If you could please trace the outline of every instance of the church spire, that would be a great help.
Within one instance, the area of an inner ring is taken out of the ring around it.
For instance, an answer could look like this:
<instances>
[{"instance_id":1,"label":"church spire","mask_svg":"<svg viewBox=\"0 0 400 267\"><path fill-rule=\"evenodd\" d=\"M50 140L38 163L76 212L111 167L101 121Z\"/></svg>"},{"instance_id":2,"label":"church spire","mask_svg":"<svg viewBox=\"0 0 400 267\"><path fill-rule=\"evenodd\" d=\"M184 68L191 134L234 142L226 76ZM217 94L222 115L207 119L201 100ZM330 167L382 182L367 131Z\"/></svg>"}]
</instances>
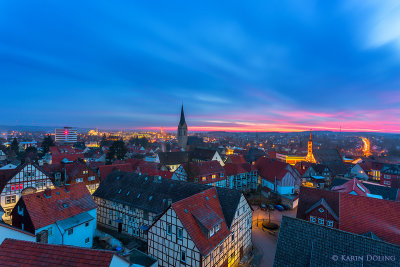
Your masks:
<instances>
[{"instance_id":1,"label":"church spire","mask_svg":"<svg viewBox=\"0 0 400 267\"><path fill-rule=\"evenodd\" d=\"M179 126L184 126L182 125L186 124L184 113L183 104L182 105L181 110L181 114L180 119Z\"/></svg>"}]
</instances>

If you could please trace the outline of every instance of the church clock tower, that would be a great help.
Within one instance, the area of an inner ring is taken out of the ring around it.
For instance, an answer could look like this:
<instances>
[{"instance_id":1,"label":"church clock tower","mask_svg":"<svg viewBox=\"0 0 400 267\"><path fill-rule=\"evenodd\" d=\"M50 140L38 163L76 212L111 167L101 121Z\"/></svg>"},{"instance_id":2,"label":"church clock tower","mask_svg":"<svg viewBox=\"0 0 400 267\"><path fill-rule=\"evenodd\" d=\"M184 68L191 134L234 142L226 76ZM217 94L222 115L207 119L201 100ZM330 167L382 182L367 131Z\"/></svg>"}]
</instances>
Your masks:
<instances>
[{"instance_id":1,"label":"church clock tower","mask_svg":"<svg viewBox=\"0 0 400 267\"><path fill-rule=\"evenodd\" d=\"M306 157L306 161L308 162L315 163L316 161L313 154L313 147L311 131L310 132L310 138L308 142L308 152Z\"/></svg>"},{"instance_id":2,"label":"church clock tower","mask_svg":"<svg viewBox=\"0 0 400 267\"><path fill-rule=\"evenodd\" d=\"M183 148L185 149L186 148L188 139L187 126L185 119L183 107L183 104L181 110L180 123L179 121L177 136L178 134L178 145Z\"/></svg>"}]
</instances>

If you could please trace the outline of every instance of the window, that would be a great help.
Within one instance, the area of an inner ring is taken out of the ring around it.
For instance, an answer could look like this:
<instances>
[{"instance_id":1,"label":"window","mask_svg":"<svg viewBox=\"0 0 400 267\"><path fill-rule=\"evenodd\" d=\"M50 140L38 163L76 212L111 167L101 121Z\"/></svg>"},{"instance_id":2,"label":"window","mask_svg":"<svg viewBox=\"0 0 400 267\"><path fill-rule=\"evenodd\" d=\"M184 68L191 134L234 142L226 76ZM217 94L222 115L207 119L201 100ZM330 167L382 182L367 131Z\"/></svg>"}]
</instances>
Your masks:
<instances>
[{"instance_id":1,"label":"window","mask_svg":"<svg viewBox=\"0 0 400 267\"><path fill-rule=\"evenodd\" d=\"M108 220L108 224L111 225L111 220Z\"/></svg>"},{"instance_id":2,"label":"window","mask_svg":"<svg viewBox=\"0 0 400 267\"><path fill-rule=\"evenodd\" d=\"M215 228L212 228L209 232L209 237L213 236L215 232Z\"/></svg>"},{"instance_id":3,"label":"window","mask_svg":"<svg viewBox=\"0 0 400 267\"><path fill-rule=\"evenodd\" d=\"M89 222L86 222L85 225L85 227L88 227L89 226Z\"/></svg>"},{"instance_id":4,"label":"window","mask_svg":"<svg viewBox=\"0 0 400 267\"><path fill-rule=\"evenodd\" d=\"M322 218L318 218L318 224L324 225L324 219Z\"/></svg>"},{"instance_id":5,"label":"window","mask_svg":"<svg viewBox=\"0 0 400 267\"><path fill-rule=\"evenodd\" d=\"M327 226L332 227L333 227L333 221L329 220L327 222Z\"/></svg>"},{"instance_id":6,"label":"window","mask_svg":"<svg viewBox=\"0 0 400 267\"><path fill-rule=\"evenodd\" d=\"M16 195L11 195L13 196L7 196L6 199L6 204L9 204L17 202L16 201Z\"/></svg>"},{"instance_id":7,"label":"window","mask_svg":"<svg viewBox=\"0 0 400 267\"><path fill-rule=\"evenodd\" d=\"M83 178L76 178L76 183L83 182Z\"/></svg>"},{"instance_id":8,"label":"window","mask_svg":"<svg viewBox=\"0 0 400 267\"><path fill-rule=\"evenodd\" d=\"M73 233L73 228L69 229L68 229L67 233L68 231L68 235L72 235Z\"/></svg>"},{"instance_id":9,"label":"window","mask_svg":"<svg viewBox=\"0 0 400 267\"><path fill-rule=\"evenodd\" d=\"M95 180L95 176L90 176L89 178L88 176L88 181L94 181Z\"/></svg>"},{"instance_id":10,"label":"window","mask_svg":"<svg viewBox=\"0 0 400 267\"><path fill-rule=\"evenodd\" d=\"M85 241L85 243L89 243L90 242L90 238L86 238Z\"/></svg>"},{"instance_id":11,"label":"window","mask_svg":"<svg viewBox=\"0 0 400 267\"><path fill-rule=\"evenodd\" d=\"M85 170L84 169L83 174L88 174L88 170Z\"/></svg>"},{"instance_id":12,"label":"window","mask_svg":"<svg viewBox=\"0 0 400 267\"><path fill-rule=\"evenodd\" d=\"M172 234L172 225L171 224L167 224L167 234L170 235Z\"/></svg>"},{"instance_id":13,"label":"window","mask_svg":"<svg viewBox=\"0 0 400 267\"><path fill-rule=\"evenodd\" d=\"M177 238L179 239L183 239L183 229L182 228L178 228L177 231Z\"/></svg>"},{"instance_id":14,"label":"window","mask_svg":"<svg viewBox=\"0 0 400 267\"><path fill-rule=\"evenodd\" d=\"M324 211L324 209L322 208L320 208L318 209L320 213L323 213Z\"/></svg>"},{"instance_id":15,"label":"window","mask_svg":"<svg viewBox=\"0 0 400 267\"><path fill-rule=\"evenodd\" d=\"M220 173L220 177L224 177L224 173Z\"/></svg>"},{"instance_id":16,"label":"window","mask_svg":"<svg viewBox=\"0 0 400 267\"><path fill-rule=\"evenodd\" d=\"M202 181L205 181L206 179L206 177L204 175L202 178Z\"/></svg>"},{"instance_id":17,"label":"window","mask_svg":"<svg viewBox=\"0 0 400 267\"><path fill-rule=\"evenodd\" d=\"M223 252L223 243L222 243L219 248L219 253L222 254Z\"/></svg>"},{"instance_id":18,"label":"window","mask_svg":"<svg viewBox=\"0 0 400 267\"><path fill-rule=\"evenodd\" d=\"M215 226L215 232L217 232L221 229L221 225L219 224Z\"/></svg>"},{"instance_id":19,"label":"window","mask_svg":"<svg viewBox=\"0 0 400 267\"><path fill-rule=\"evenodd\" d=\"M214 173L212 176L212 179L215 179L216 177L216 175Z\"/></svg>"},{"instance_id":20,"label":"window","mask_svg":"<svg viewBox=\"0 0 400 267\"><path fill-rule=\"evenodd\" d=\"M312 216L310 216L310 222L316 222L316 217Z\"/></svg>"},{"instance_id":21,"label":"window","mask_svg":"<svg viewBox=\"0 0 400 267\"><path fill-rule=\"evenodd\" d=\"M181 251L181 255L180 260L182 262L186 262L186 252L185 251Z\"/></svg>"},{"instance_id":22,"label":"window","mask_svg":"<svg viewBox=\"0 0 400 267\"><path fill-rule=\"evenodd\" d=\"M233 232L231 239L231 242L234 242L235 237Z\"/></svg>"},{"instance_id":23,"label":"window","mask_svg":"<svg viewBox=\"0 0 400 267\"><path fill-rule=\"evenodd\" d=\"M391 185L391 182L389 181L384 181L384 184L387 185Z\"/></svg>"}]
</instances>

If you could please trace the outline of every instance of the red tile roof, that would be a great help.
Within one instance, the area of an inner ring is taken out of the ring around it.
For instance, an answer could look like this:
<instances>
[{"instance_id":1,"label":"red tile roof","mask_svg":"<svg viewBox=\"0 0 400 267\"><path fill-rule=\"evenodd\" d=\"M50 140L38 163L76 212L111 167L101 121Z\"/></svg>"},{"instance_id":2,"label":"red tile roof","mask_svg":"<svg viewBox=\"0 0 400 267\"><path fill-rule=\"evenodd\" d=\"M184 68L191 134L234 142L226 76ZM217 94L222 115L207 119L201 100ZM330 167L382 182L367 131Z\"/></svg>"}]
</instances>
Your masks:
<instances>
[{"instance_id":1,"label":"red tile roof","mask_svg":"<svg viewBox=\"0 0 400 267\"><path fill-rule=\"evenodd\" d=\"M334 191L342 192L346 193L350 193L354 191L357 195L362 196L367 196L367 194L370 194L370 191L360 182L355 177L347 182L341 185L332 187L331 190Z\"/></svg>"},{"instance_id":2,"label":"red tile roof","mask_svg":"<svg viewBox=\"0 0 400 267\"><path fill-rule=\"evenodd\" d=\"M240 174L249 172L255 170L255 167L252 165L248 163L236 163L238 164L232 163L226 163L224 167L226 175L228 176Z\"/></svg>"},{"instance_id":3,"label":"red tile roof","mask_svg":"<svg viewBox=\"0 0 400 267\"><path fill-rule=\"evenodd\" d=\"M338 192L302 187L300 191L299 206L298 204L297 218L306 219L306 211L323 198L339 218L339 229L345 231L357 234L364 234L371 232L384 241L398 245L400 245L400 203L395 201L386 200L368 197L354 195L343 192Z\"/></svg>"},{"instance_id":4,"label":"red tile roof","mask_svg":"<svg viewBox=\"0 0 400 267\"><path fill-rule=\"evenodd\" d=\"M247 163L243 155L239 154L241 155L229 155L229 157L231 161L231 163Z\"/></svg>"},{"instance_id":5,"label":"red tile roof","mask_svg":"<svg viewBox=\"0 0 400 267\"><path fill-rule=\"evenodd\" d=\"M289 171L288 168L292 168L289 164L272 159L267 158L265 157L261 157L256 161L255 165L258 170L259 175L263 178L271 181L275 181L275 176L277 180L281 180Z\"/></svg>"},{"instance_id":6,"label":"red tile roof","mask_svg":"<svg viewBox=\"0 0 400 267\"><path fill-rule=\"evenodd\" d=\"M377 236L384 241L398 245L400 245L400 203L393 201L379 199L352 195L344 193L340 193L340 221L339 226L340 230L351 232L357 234L364 234L370 232L374 233Z\"/></svg>"},{"instance_id":7,"label":"red tile roof","mask_svg":"<svg viewBox=\"0 0 400 267\"><path fill-rule=\"evenodd\" d=\"M48 193L51 193L51 197L44 196L46 191L44 191L27 195L23 195L21 199L24 203L31 220L35 229L38 229L43 227L93 209L97 208L97 206L84 183L80 183L63 187L55 189L49 190ZM65 203L67 207L63 207Z\"/></svg>"},{"instance_id":8,"label":"red tile roof","mask_svg":"<svg viewBox=\"0 0 400 267\"><path fill-rule=\"evenodd\" d=\"M106 267L110 266L112 259L115 254L112 251L98 250L62 245L53 245L33 242L10 239L5 239L3 243L0 246L0 266L16 266L20 267L31 266L49 266L82 267L91 266Z\"/></svg>"},{"instance_id":9,"label":"red tile roof","mask_svg":"<svg viewBox=\"0 0 400 267\"><path fill-rule=\"evenodd\" d=\"M134 172L134 168L133 170L132 165L133 164L127 163L123 164L109 165L105 165L99 166L99 173L102 181L103 180L107 177L107 175L113 171L119 171L130 172Z\"/></svg>"},{"instance_id":10,"label":"red tile roof","mask_svg":"<svg viewBox=\"0 0 400 267\"><path fill-rule=\"evenodd\" d=\"M49 148L49 149L52 156L52 163L59 163L65 158L70 161L74 161L80 158L84 159L84 153L80 150L75 149L70 146L53 146Z\"/></svg>"},{"instance_id":11,"label":"red tile roof","mask_svg":"<svg viewBox=\"0 0 400 267\"><path fill-rule=\"evenodd\" d=\"M203 256L208 255L208 253L214 249L226 238L231 234L227 227L226 223L223 218L224 218L219 200L215 187L209 189L177 202L173 203L172 207L181 222L198 249ZM211 210L213 214L213 217L222 219L221 224L221 229L208 239L206 235L202 230L194 215L203 217L203 221L215 222L219 220L212 219L208 220L209 213L199 212L199 211Z\"/></svg>"}]
</instances>

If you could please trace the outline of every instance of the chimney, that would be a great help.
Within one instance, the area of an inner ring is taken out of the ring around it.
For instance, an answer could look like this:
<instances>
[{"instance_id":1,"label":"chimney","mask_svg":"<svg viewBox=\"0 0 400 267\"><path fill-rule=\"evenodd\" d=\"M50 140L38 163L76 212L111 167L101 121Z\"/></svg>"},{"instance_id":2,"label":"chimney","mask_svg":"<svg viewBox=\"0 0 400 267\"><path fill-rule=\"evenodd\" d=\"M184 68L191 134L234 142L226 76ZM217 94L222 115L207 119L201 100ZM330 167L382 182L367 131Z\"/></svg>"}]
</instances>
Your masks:
<instances>
[{"instance_id":1,"label":"chimney","mask_svg":"<svg viewBox=\"0 0 400 267\"><path fill-rule=\"evenodd\" d=\"M45 198L50 198L51 196L51 189L50 188L46 188L44 191L44 194Z\"/></svg>"}]
</instances>

